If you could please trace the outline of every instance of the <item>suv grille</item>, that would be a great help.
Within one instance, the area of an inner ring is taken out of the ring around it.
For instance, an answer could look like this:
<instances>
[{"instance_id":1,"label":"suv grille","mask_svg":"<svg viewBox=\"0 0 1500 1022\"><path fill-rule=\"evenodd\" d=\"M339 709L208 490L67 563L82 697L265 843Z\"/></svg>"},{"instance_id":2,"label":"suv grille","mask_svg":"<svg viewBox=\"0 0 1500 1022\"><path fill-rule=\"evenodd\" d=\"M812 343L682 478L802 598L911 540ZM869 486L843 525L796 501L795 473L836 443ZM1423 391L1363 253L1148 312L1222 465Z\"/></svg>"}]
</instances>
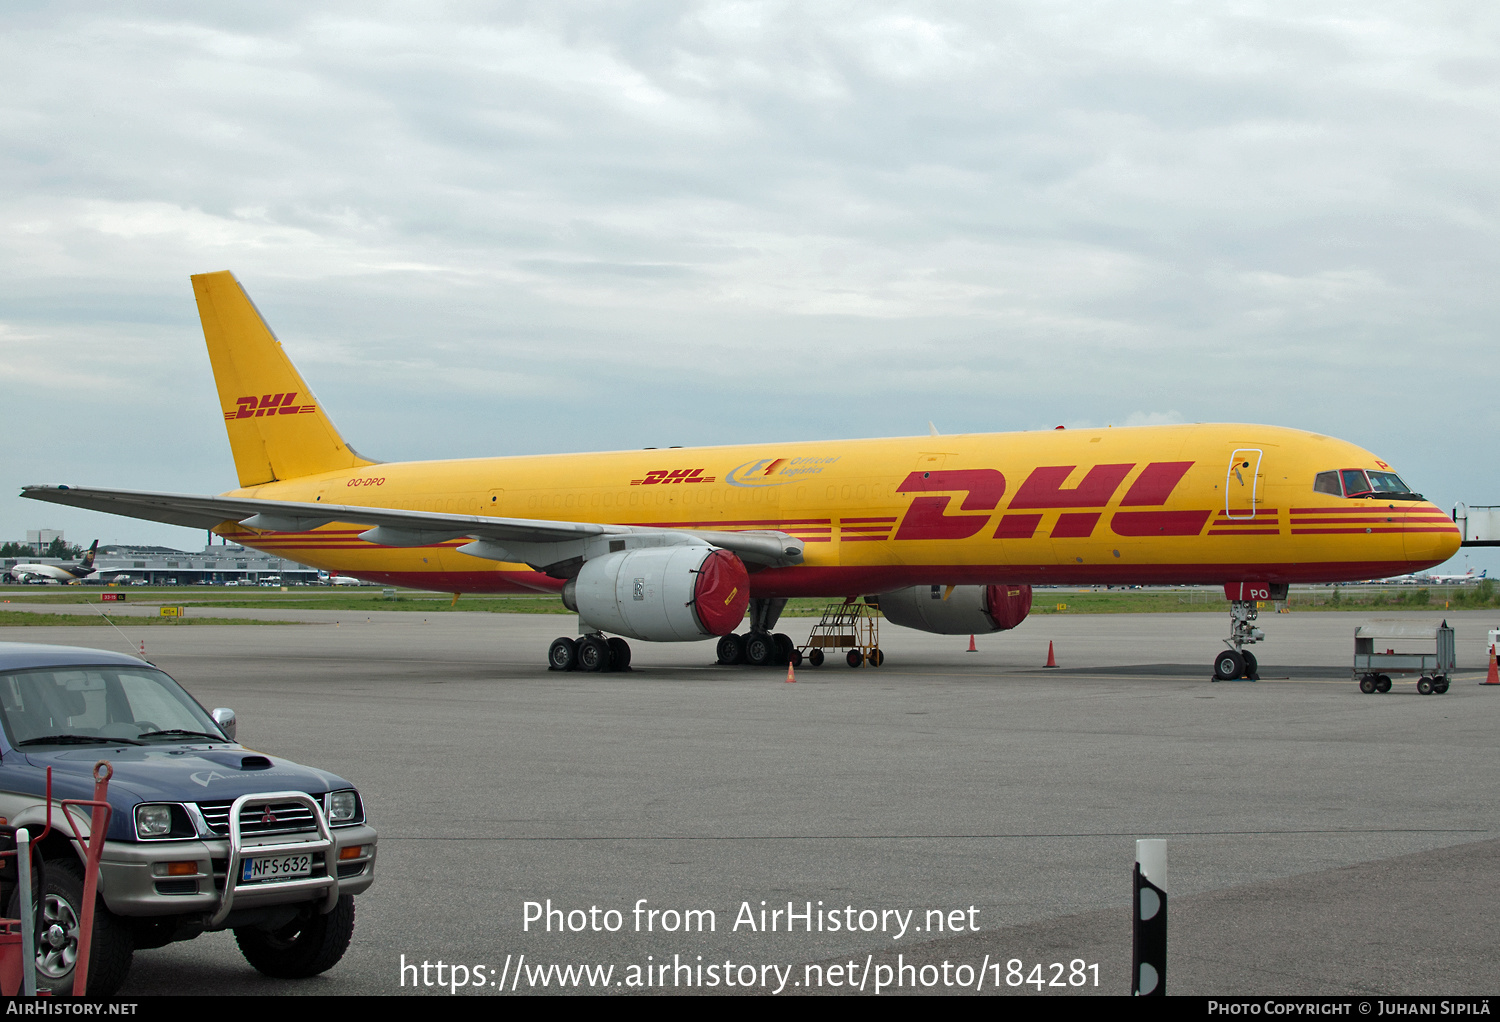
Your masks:
<instances>
[{"instance_id":1,"label":"suv grille","mask_svg":"<svg viewBox=\"0 0 1500 1022\"><path fill-rule=\"evenodd\" d=\"M240 833L246 836L306 832L317 832L317 826L312 813L303 805L293 802L281 802L268 804L251 804L242 810L240 820ZM214 834L227 837L229 833L229 815L233 800L197 803L207 825ZM313 794L312 799L322 801L322 794ZM274 820L266 820L268 811Z\"/></svg>"}]
</instances>

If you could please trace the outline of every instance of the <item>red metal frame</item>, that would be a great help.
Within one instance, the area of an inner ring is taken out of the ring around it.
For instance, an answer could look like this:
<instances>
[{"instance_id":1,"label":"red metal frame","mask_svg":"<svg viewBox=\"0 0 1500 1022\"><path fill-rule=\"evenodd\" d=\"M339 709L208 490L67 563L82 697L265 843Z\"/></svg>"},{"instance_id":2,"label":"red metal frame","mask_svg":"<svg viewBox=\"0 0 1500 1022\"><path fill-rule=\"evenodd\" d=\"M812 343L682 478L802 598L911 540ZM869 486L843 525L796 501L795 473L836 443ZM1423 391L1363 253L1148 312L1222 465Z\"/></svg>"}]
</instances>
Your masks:
<instances>
[{"instance_id":1,"label":"red metal frame","mask_svg":"<svg viewBox=\"0 0 1500 1022\"><path fill-rule=\"evenodd\" d=\"M78 828L69 812L70 807L87 805L92 807L85 860L84 879L77 957L75 961L73 995L81 998L86 992L99 867L112 813L112 809L107 800L108 782L113 773L112 765L104 759L94 764L93 773L95 783L94 798L90 800L65 799L59 803L72 828L77 841ZM50 830L50 772L49 768L48 826Z\"/></svg>"}]
</instances>

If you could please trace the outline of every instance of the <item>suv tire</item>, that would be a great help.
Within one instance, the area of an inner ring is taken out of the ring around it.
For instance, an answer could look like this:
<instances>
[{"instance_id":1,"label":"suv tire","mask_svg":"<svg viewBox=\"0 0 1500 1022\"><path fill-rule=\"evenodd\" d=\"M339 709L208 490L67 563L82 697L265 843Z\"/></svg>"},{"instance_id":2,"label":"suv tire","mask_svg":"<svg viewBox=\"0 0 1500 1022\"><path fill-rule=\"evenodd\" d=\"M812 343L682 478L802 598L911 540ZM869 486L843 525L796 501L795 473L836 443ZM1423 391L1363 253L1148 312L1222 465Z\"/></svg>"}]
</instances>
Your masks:
<instances>
[{"instance_id":1,"label":"suv tire","mask_svg":"<svg viewBox=\"0 0 1500 1022\"><path fill-rule=\"evenodd\" d=\"M353 933L355 911L353 896L342 894L332 912L298 919L278 929L268 930L256 927L240 927L233 931L242 954L251 965L262 974L276 978L304 978L319 974L337 964L347 949Z\"/></svg>"},{"instance_id":2,"label":"suv tire","mask_svg":"<svg viewBox=\"0 0 1500 1022\"><path fill-rule=\"evenodd\" d=\"M72 996L74 980L73 962L76 957L83 895L82 865L72 856L46 860L42 912L37 931L37 978L39 991L51 991L54 996ZM112 996L123 983L130 968L134 946L129 932L96 895L93 936L91 941L87 997L106 998ZM17 897L12 895L10 912L14 918L18 910ZM56 943L46 941L53 926L57 926Z\"/></svg>"}]
</instances>

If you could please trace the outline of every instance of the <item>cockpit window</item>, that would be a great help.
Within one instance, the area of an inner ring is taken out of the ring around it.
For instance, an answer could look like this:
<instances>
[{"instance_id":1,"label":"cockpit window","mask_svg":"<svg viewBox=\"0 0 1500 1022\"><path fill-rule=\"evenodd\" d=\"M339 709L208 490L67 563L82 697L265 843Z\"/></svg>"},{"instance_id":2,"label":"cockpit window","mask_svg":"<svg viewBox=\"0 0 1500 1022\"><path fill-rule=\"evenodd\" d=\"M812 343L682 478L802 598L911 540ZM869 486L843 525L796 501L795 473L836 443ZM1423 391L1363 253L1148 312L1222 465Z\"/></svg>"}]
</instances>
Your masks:
<instances>
[{"instance_id":1,"label":"cockpit window","mask_svg":"<svg viewBox=\"0 0 1500 1022\"><path fill-rule=\"evenodd\" d=\"M1405 493L1410 492L1409 488L1395 473L1370 471L1368 475L1372 489L1376 492L1383 493Z\"/></svg>"},{"instance_id":2,"label":"cockpit window","mask_svg":"<svg viewBox=\"0 0 1500 1022\"><path fill-rule=\"evenodd\" d=\"M1416 500L1422 499L1420 494L1413 493L1402 479L1396 473L1385 471L1367 471L1358 468L1316 473L1314 484L1314 491L1335 496Z\"/></svg>"},{"instance_id":3,"label":"cockpit window","mask_svg":"<svg viewBox=\"0 0 1500 1022\"><path fill-rule=\"evenodd\" d=\"M1346 496L1356 496L1363 493L1369 493L1371 489L1362 470L1356 469L1341 470L1340 475Z\"/></svg>"}]
</instances>

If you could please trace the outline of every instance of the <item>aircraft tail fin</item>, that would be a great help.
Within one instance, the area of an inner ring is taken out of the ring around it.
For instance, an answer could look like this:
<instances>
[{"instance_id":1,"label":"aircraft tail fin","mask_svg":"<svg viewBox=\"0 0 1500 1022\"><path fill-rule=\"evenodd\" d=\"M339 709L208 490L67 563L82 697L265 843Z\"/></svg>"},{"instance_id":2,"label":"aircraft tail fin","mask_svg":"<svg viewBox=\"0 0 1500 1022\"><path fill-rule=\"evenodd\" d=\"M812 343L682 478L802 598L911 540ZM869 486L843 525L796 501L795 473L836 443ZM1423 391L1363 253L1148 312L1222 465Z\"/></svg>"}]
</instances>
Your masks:
<instances>
[{"instance_id":1,"label":"aircraft tail fin","mask_svg":"<svg viewBox=\"0 0 1500 1022\"><path fill-rule=\"evenodd\" d=\"M86 574L93 570L99 540L95 539L78 567Z\"/></svg>"},{"instance_id":2,"label":"aircraft tail fin","mask_svg":"<svg viewBox=\"0 0 1500 1022\"><path fill-rule=\"evenodd\" d=\"M193 275L192 282L240 485L247 486L372 464L347 446L241 285L230 271Z\"/></svg>"}]
</instances>

